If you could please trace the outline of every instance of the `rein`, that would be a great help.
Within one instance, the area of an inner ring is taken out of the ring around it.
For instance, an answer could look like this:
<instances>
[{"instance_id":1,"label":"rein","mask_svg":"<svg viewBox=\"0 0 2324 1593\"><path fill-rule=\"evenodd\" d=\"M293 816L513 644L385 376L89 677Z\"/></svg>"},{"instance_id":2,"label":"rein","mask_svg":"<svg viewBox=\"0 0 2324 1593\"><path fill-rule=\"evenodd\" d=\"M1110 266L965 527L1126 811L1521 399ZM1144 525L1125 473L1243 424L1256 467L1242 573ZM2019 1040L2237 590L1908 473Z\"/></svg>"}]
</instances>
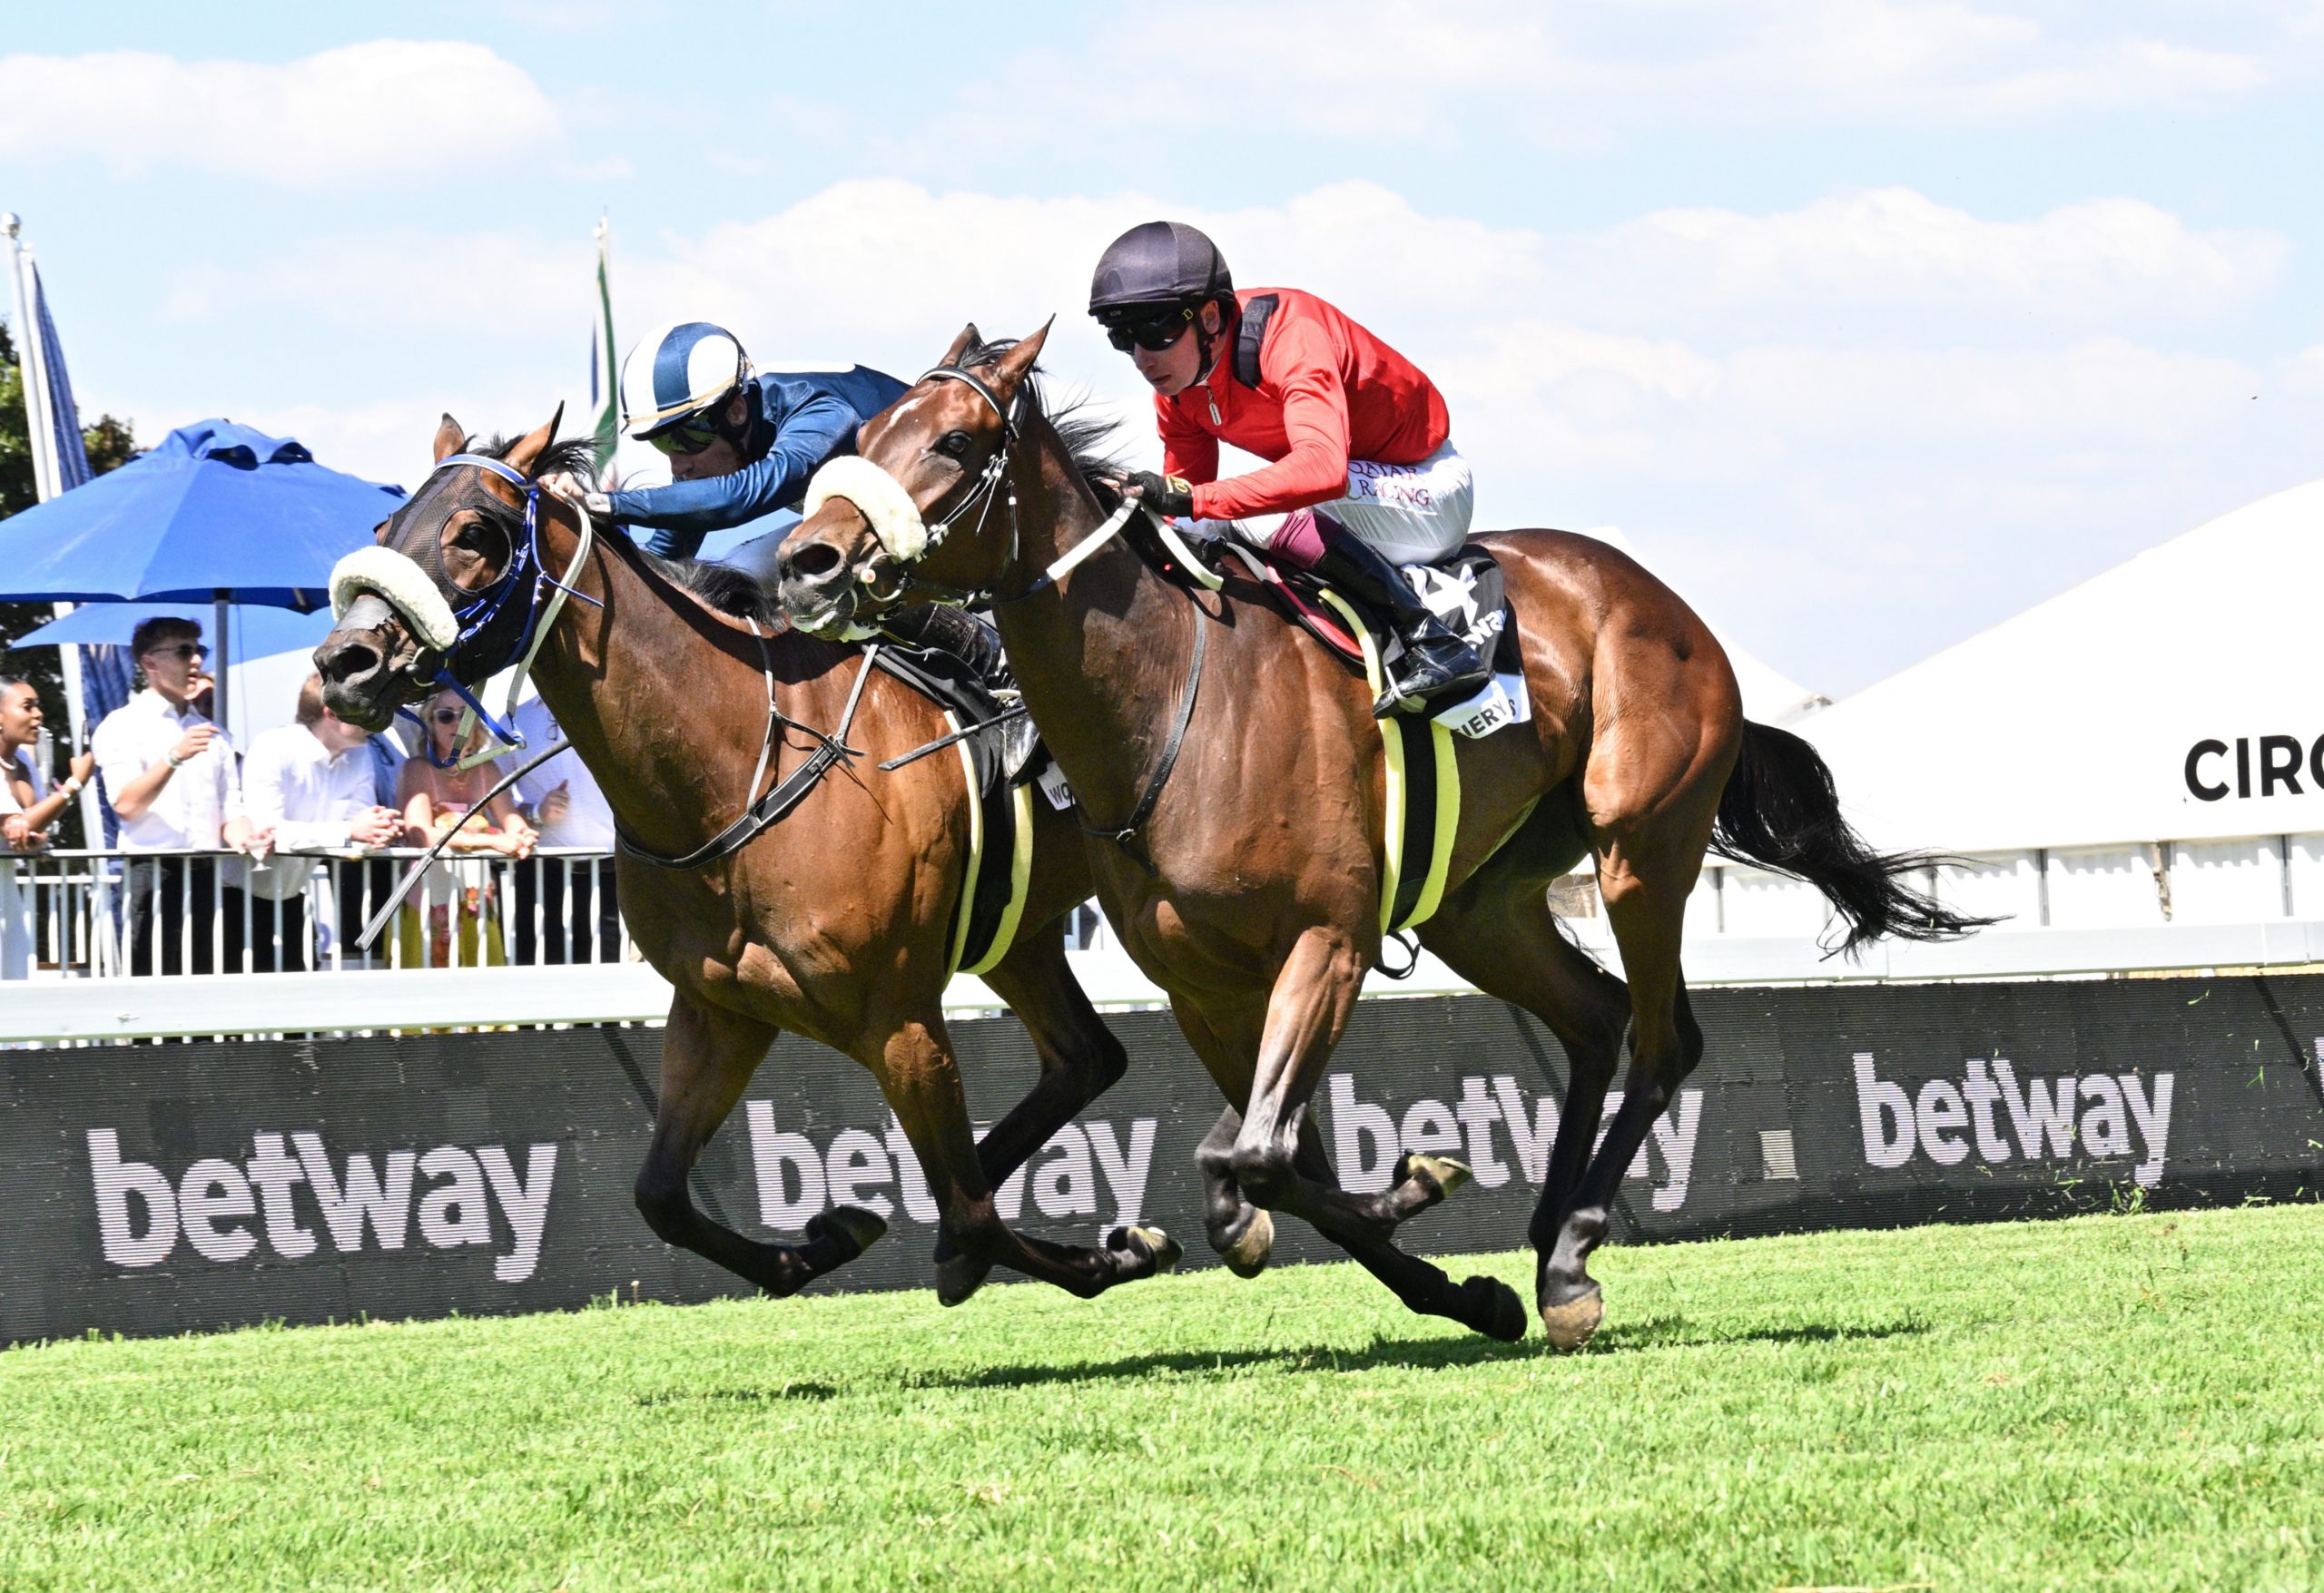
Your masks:
<instances>
[{"instance_id":1,"label":"rein","mask_svg":"<svg viewBox=\"0 0 2324 1593\"><path fill-rule=\"evenodd\" d=\"M506 480L525 494L525 522L507 568L488 585L455 609L448 605L424 568L400 551L377 546L351 553L334 569L331 585L334 612L340 619L359 595L369 593L386 602L438 658L432 678L414 670L420 683L452 691L468 707L455 733L456 746L481 721L494 743L451 761L438 760L428 727L422 725L424 752L433 767L464 771L509 752L527 751L527 741L513 723L521 692L568 595L602 609L604 604L571 585L594 547L594 521L585 506L573 503L579 539L562 577L549 575L540 555L538 480L490 456L457 452L438 461L430 477L454 466L472 466ZM744 619L758 643L767 697L767 722L742 814L704 844L675 859L640 847L616 826L617 850L645 863L675 870L696 868L731 854L796 808L830 768L861 754L844 742L880 645L868 648L836 733L828 736L782 713L776 701L771 653L755 620ZM459 651L489 630L529 574L533 575L523 630L483 674L486 678L515 664L501 718L497 720L454 671ZM807 762L755 802L746 801L766 772L779 732L786 728L801 731L819 744ZM367 947L436 857L467 821L465 815L407 876L364 931ZM476 811L569 744L561 740L501 780ZM399 713L419 723L408 705Z\"/></svg>"},{"instance_id":2,"label":"rein","mask_svg":"<svg viewBox=\"0 0 2324 1593\"><path fill-rule=\"evenodd\" d=\"M733 822L695 850L674 858L654 852L637 844L616 823L615 841L618 851L649 865L676 872L694 869L731 855L793 810L835 763L852 761L861 752L844 742L881 644L868 646L836 731L828 736L783 714L776 703L773 674L766 640L754 621L746 621L758 639L767 692L767 723L758 760L745 792L754 792L768 765L780 728L798 729L816 741L817 748L794 772L746 808Z\"/></svg>"},{"instance_id":3,"label":"rein","mask_svg":"<svg viewBox=\"0 0 2324 1593\"><path fill-rule=\"evenodd\" d=\"M979 511L974 533L980 535L997 493L1005 481L1010 539L1001 572L1015 565L1020 548L1019 498L1010 464L1022 431L1018 419L1027 395L1022 386L1007 404L985 379L964 367L946 365L925 371L915 385L954 380L972 389L990 407L1002 424L1002 441L958 505L939 521L925 523L900 483L870 460L852 455L836 473L827 464L806 499L809 513L830 497L847 497L870 524L881 546L901 569L898 585L881 605L891 607L909 591L918 590L931 601L953 606L1016 604L1048 590L1113 541L1141 514L1164 551L1196 582L1210 591L1222 589L1225 577L1196 557L1168 519L1155 514L1139 500L1127 497L1091 533L1058 556L1024 588L1005 594L993 587L956 588L928 581L916 573L916 566L973 507ZM1196 625L1187 674L1158 762L1126 821L1119 828L1094 827L1082 819L1077 796L1077 822L1085 834L1115 841L1137 859L1132 841L1152 812L1180 754L1198 695L1207 644L1203 611L1188 591ZM974 725L881 765L891 769L990 727ZM847 478L875 471L872 487L858 487L864 502L847 491ZM854 578L859 590L872 593L868 560Z\"/></svg>"}]
</instances>

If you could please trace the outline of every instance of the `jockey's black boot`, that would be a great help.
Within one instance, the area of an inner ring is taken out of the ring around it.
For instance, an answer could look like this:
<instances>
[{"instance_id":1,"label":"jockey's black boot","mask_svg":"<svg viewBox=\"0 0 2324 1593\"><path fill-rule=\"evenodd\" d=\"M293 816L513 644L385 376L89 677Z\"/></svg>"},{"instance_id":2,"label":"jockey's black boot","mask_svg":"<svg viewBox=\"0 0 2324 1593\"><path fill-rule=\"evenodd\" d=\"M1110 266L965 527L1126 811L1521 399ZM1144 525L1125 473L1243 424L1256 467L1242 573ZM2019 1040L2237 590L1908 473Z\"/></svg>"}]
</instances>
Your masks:
<instances>
[{"instance_id":1,"label":"jockey's black boot","mask_svg":"<svg viewBox=\"0 0 2324 1593\"><path fill-rule=\"evenodd\" d=\"M1413 592L1395 565L1384 555L1337 526L1325 529L1323 556L1314 566L1314 573L1386 615L1404 650L1391 667L1389 684L1374 703L1374 717L1385 718L1393 713L1419 711L1433 699L1473 693L1491 678L1491 664L1465 639L1444 624Z\"/></svg>"},{"instance_id":2,"label":"jockey's black boot","mask_svg":"<svg viewBox=\"0 0 2324 1593\"><path fill-rule=\"evenodd\" d=\"M910 647L939 649L967 664L990 693L1013 693L1016 687L995 628L956 606L923 605L899 611L882 623L886 634Z\"/></svg>"}]
</instances>

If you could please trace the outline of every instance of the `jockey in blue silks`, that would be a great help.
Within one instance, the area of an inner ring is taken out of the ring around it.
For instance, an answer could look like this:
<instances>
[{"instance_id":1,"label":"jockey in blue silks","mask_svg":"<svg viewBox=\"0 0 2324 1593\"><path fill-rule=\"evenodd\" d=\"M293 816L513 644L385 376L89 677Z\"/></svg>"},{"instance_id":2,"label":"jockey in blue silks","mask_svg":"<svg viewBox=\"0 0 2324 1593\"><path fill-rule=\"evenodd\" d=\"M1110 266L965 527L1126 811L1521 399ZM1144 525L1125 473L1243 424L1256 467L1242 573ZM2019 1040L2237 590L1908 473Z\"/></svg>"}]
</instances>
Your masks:
<instances>
[{"instance_id":1,"label":"jockey in blue silks","mask_svg":"<svg viewBox=\"0 0 2324 1593\"><path fill-rule=\"evenodd\" d=\"M621 388L625 436L650 444L670 461L670 485L606 492L586 491L567 477L544 483L593 514L627 527L641 546L664 557L694 557L709 534L738 527L800 503L817 468L834 457L854 453L860 426L901 397L908 384L860 364L844 370L757 374L738 339L725 329L705 321L684 321L666 326L635 346L623 364ZM998 645L986 628L949 609L924 606L897 615L886 626L891 634L913 645L938 645L969 661L988 682L1001 679ZM787 525L732 548L718 562L742 570L773 590Z\"/></svg>"},{"instance_id":2,"label":"jockey in blue silks","mask_svg":"<svg viewBox=\"0 0 2324 1593\"><path fill-rule=\"evenodd\" d=\"M907 384L861 365L836 371L757 374L737 339L721 327L702 320L668 325L634 348L624 363L621 385L625 435L651 445L668 458L674 480L668 485L587 496L584 506L628 527L641 546L665 557L692 557L710 533L729 530L798 504L816 469L830 457L853 452L860 425L901 397ZM730 551L722 561L772 584L784 530L777 530Z\"/></svg>"}]
</instances>

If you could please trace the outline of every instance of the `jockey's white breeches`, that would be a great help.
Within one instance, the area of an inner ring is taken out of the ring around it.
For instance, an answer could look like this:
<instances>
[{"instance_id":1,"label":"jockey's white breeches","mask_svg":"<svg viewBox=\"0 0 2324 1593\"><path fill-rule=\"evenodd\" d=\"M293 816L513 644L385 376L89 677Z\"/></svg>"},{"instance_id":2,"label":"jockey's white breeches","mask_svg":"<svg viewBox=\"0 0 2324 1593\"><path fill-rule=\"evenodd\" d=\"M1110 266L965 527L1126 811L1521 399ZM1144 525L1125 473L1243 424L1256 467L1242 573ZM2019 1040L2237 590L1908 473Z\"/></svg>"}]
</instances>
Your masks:
<instances>
[{"instance_id":1,"label":"jockey's white breeches","mask_svg":"<svg viewBox=\"0 0 2324 1593\"><path fill-rule=\"evenodd\" d=\"M1469 534L1473 506L1473 486L1469 466L1449 439L1427 458L1409 466L1352 460L1344 497L1314 507L1398 565L1431 563L1454 551ZM1228 533L1251 546L1265 547L1275 541L1288 516L1265 515L1224 523Z\"/></svg>"}]
</instances>

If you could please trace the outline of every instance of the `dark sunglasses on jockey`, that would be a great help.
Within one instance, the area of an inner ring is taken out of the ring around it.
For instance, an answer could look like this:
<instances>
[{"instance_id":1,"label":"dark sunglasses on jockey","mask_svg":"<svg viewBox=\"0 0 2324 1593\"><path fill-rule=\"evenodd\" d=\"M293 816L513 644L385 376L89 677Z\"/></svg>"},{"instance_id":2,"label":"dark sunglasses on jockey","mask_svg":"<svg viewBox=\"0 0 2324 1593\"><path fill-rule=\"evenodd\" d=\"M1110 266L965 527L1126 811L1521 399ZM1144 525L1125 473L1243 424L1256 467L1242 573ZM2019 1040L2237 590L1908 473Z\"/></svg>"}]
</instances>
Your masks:
<instances>
[{"instance_id":1,"label":"dark sunglasses on jockey","mask_svg":"<svg viewBox=\"0 0 2324 1593\"><path fill-rule=\"evenodd\" d=\"M1106 323L1107 339L1116 350L1128 353L1135 347L1152 352L1161 352L1176 345L1193 323L1196 310L1182 306L1169 306L1141 316L1108 320Z\"/></svg>"},{"instance_id":2,"label":"dark sunglasses on jockey","mask_svg":"<svg viewBox=\"0 0 2324 1593\"><path fill-rule=\"evenodd\" d=\"M723 433L705 418L656 433L644 440L665 456L689 455L702 452L717 440Z\"/></svg>"}]
</instances>

